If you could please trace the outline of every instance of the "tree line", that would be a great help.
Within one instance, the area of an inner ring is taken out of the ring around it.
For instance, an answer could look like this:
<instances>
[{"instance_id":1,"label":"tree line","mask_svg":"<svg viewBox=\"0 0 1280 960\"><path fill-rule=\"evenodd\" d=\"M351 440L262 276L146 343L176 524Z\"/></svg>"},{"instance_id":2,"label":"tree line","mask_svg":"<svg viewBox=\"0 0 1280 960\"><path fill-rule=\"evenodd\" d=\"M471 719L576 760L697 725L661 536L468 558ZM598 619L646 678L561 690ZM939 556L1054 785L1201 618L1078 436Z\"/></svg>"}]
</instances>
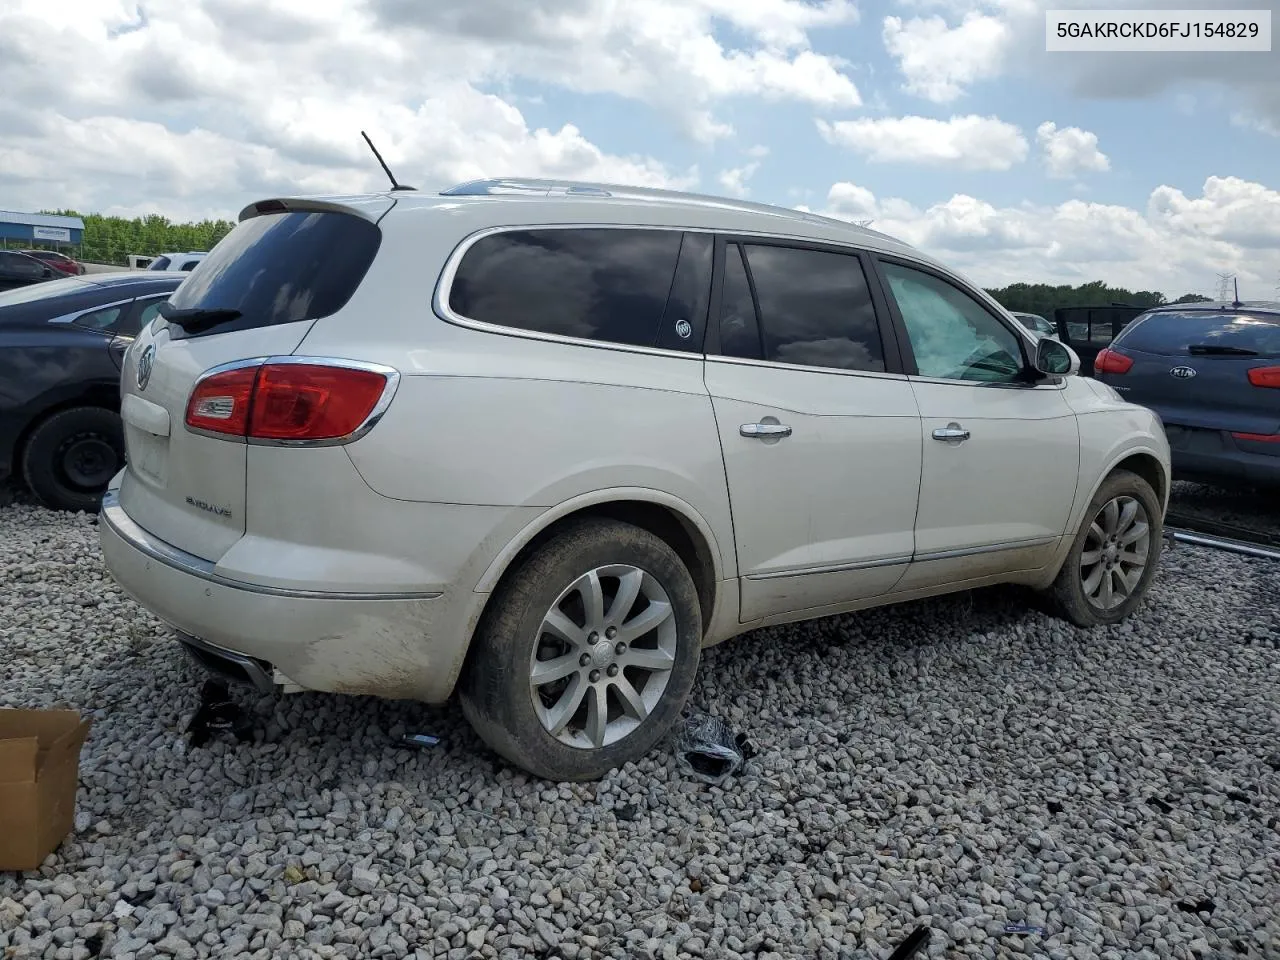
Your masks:
<instances>
[{"instance_id":1,"label":"tree line","mask_svg":"<svg viewBox=\"0 0 1280 960\"><path fill-rule=\"evenodd\" d=\"M161 215L130 218L80 213L68 210L41 211L53 215L79 217L84 221L83 239L79 255L82 260L104 264L127 265L129 255L152 256L167 252L208 251L234 227L235 223L225 220L208 220L192 223L176 223Z\"/></svg>"},{"instance_id":2,"label":"tree line","mask_svg":"<svg viewBox=\"0 0 1280 960\"><path fill-rule=\"evenodd\" d=\"M985 291L1008 310L1037 314L1052 320L1055 309L1062 307L1123 305L1147 308L1169 303L1208 302L1211 298L1192 293L1184 294L1171 302L1159 291L1133 291L1123 288L1109 286L1102 281L1095 281L1078 286L1018 283Z\"/></svg>"}]
</instances>

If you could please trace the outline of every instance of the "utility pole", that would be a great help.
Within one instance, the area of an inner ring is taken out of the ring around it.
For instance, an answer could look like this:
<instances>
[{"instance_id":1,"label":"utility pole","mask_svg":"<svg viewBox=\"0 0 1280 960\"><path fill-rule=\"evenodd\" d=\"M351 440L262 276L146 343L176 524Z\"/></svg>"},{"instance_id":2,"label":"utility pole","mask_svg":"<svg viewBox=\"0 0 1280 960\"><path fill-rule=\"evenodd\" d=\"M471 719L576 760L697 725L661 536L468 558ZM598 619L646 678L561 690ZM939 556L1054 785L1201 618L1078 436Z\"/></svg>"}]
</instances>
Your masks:
<instances>
[{"instance_id":1,"label":"utility pole","mask_svg":"<svg viewBox=\"0 0 1280 960\"><path fill-rule=\"evenodd\" d=\"M1217 300L1221 302L1228 302L1232 300L1232 283L1235 278L1235 274L1218 274Z\"/></svg>"}]
</instances>

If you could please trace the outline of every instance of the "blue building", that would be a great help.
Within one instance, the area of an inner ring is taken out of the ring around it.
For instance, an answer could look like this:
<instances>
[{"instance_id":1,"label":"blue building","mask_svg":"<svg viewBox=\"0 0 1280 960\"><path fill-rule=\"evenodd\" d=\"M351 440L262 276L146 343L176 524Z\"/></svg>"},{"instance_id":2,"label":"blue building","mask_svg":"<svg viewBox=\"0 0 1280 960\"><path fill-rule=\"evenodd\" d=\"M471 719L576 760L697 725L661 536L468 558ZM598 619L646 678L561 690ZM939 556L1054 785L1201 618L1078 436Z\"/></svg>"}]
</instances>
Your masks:
<instances>
[{"instance_id":1,"label":"blue building","mask_svg":"<svg viewBox=\"0 0 1280 960\"><path fill-rule=\"evenodd\" d=\"M39 214L29 214L0 210L0 247L29 247L36 245L47 248L61 249L69 245L78 247L82 243L84 226L82 219L78 217L69 217Z\"/></svg>"}]
</instances>

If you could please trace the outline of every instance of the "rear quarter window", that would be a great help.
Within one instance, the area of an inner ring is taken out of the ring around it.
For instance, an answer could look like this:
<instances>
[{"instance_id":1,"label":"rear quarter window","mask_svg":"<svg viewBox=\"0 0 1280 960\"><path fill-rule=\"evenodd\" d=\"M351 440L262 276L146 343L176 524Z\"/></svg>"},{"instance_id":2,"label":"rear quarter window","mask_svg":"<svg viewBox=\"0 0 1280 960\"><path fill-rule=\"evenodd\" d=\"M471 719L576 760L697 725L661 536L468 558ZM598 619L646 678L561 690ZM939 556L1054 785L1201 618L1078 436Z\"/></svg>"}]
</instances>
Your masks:
<instances>
[{"instance_id":1,"label":"rear quarter window","mask_svg":"<svg viewBox=\"0 0 1280 960\"><path fill-rule=\"evenodd\" d=\"M449 292L449 307L458 317L520 330L629 345L700 349L706 309L705 288L709 288L711 244L696 237L689 245L690 266L675 277L684 235L680 230L587 228L579 229L533 229L505 231L480 238L463 254ZM689 321L689 336L663 336L669 299L675 301L671 322Z\"/></svg>"},{"instance_id":2,"label":"rear quarter window","mask_svg":"<svg viewBox=\"0 0 1280 960\"><path fill-rule=\"evenodd\" d=\"M1143 315L1131 323L1116 340L1116 347L1161 355L1187 355L1219 349L1229 352L1247 352L1261 356L1280 356L1280 315L1234 311L1161 311Z\"/></svg>"},{"instance_id":3,"label":"rear quarter window","mask_svg":"<svg viewBox=\"0 0 1280 960\"><path fill-rule=\"evenodd\" d=\"M364 278L379 249L382 233L376 224L357 215L331 211L296 211L256 216L239 223L189 275L169 300L175 309L239 310L241 315L198 334L186 333L176 326L171 328L174 338L218 334L325 317L336 313L348 302Z\"/></svg>"}]
</instances>

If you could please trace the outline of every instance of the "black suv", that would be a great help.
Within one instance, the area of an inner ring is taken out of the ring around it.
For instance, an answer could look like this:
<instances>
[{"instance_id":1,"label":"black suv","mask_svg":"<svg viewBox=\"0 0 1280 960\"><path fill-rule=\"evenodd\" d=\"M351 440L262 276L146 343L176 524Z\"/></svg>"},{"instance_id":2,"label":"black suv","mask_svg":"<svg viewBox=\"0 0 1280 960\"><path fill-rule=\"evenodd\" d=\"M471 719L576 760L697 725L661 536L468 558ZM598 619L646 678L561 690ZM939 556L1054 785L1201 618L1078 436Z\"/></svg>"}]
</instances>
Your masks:
<instances>
[{"instance_id":1,"label":"black suv","mask_svg":"<svg viewBox=\"0 0 1280 960\"><path fill-rule=\"evenodd\" d=\"M21 476L40 501L55 509L96 510L110 478L124 465L124 445L120 415L119 371L123 354L141 328L155 317L159 307L188 275L146 272L127 272L69 277L21 287L0 294L0 479L9 474Z\"/></svg>"}]
</instances>

